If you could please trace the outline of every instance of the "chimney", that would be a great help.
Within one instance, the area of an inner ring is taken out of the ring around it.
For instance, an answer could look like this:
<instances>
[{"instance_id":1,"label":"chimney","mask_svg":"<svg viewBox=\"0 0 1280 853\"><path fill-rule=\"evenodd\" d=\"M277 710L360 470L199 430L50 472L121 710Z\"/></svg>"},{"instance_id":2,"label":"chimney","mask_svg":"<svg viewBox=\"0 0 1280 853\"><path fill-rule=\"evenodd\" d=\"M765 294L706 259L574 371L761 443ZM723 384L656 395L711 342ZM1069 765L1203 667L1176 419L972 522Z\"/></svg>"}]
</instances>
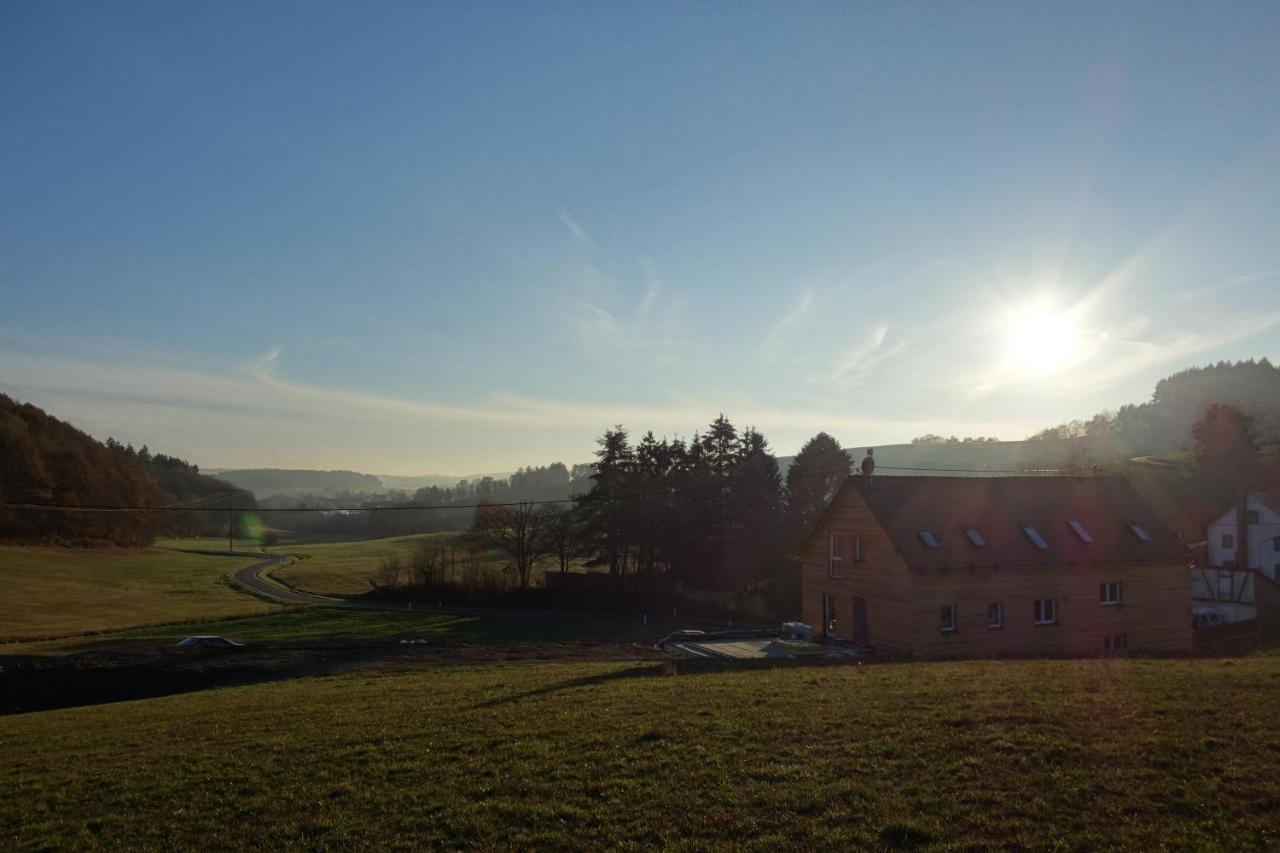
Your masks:
<instances>
[{"instance_id":1,"label":"chimney","mask_svg":"<svg viewBox=\"0 0 1280 853\"><path fill-rule=\"evenodd\" d=\"M872 484L872 479L875 467L874 452L874 448L867 448L866 455L861 463L861 473L868 478L868 485Z\"/></svg>"}]
</instances>

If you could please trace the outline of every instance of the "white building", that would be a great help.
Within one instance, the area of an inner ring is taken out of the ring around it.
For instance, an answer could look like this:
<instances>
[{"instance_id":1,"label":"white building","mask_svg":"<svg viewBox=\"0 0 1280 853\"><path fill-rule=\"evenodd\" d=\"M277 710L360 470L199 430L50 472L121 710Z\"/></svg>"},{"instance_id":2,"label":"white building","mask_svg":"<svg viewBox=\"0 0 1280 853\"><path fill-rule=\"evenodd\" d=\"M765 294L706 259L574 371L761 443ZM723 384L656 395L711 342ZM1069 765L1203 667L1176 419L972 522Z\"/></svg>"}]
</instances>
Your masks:
<instances>
[{"instance_id":1,"label":"white building","mask_svg":"<svg viewBox=\"0 0 1280 853\"><path fill-rule=\"evenodd\" d=\"M1239 507L1233 507L1209 525L1207 546L1210 567L1257 569L1273 581L1279 580L1280 570L1280 512L1274 508L1280 505L1280 495L1273 493L1251 493L1247 496L1246 517L1247 540L1242 554L1238 514Z\"/></svg>"},{"instance_id":2,"label":"white building","mask_svg":"<svg viewBox=\"0 0 1280 853\"><path fill-rule=\"evenodd\" d=\"M1197 624L1231 623L1257 618L1255 572L1275 581L1280 580L1280 513L1274 508L1280 505L1280 495L1252 493L1247 496L1245 521L1247 537L1244 549L1240 547L1239 507L1233 507L1212 522L1207 531L1207 565L1193 568L1191 579L1193 615Z\"/></svg>"}]
</instances>

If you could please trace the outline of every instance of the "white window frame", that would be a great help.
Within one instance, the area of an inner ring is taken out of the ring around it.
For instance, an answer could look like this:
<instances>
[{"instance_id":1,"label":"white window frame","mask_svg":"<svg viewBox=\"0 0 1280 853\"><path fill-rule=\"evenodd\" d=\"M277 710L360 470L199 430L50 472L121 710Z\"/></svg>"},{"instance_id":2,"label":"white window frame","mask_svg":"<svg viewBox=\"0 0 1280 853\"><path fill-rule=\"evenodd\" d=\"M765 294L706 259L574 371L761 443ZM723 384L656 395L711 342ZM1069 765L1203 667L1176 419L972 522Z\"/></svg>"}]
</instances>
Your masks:
<instances>
[{"instance_id":1,"label":"white window frame","mask_svg":"<svg viewBox=\"0 0 1280 853\"><path fill-rule=\"evenodd\" d=\"M1221 547L1225 549L1230 549L1234 550L1235 546L1235 537L1233 532L1223 532L1220 539Z\"/></svg>"},{"instance_id":2,"label":"white window frame","mask_svg":"<svg viewBox=\"0 0 1280 853\"><path fill-rule=\"evenodd\" d=\"M853 534L853 562L860 562L863 560L861 535Z\"/></svg>"},{"instance_id":3,"label":"white window frame","mask_svg":"<svg viewBox=\"0 0 1280 853\"><path fill-rule=\"evenodd\" d=\"M1246 510L1246 525L1256 525L1260 524L1261 518L1260 510Z\"/></svg>"},{"instance_id":4,"label":"white window frame","mask_svg":"<svg viewBox=\"0 0 1280 853\"><path fill-rule=\"evenodd\" d=\"M940 611L942 616L940 628L942 633L954 633L957 629L957 609L955 604L949 604L943 606Z\"/></svg>"},{"instance_id":5,"label":"white window frame","mask_svg":"<svg viewBox=\"0 0 1280 853\"><path fill-rule=\"evenodd\" d=\"M988 603L988 617L988 628L992 630L1003 628L1003 603L999 601Z\"/></svg>"},{"instance_id":6,"label":"white window frame","mask_svg":"<svg viewBox=\"0 0 1280 853\"><path fill-rule=\"evenodd\" d=\"M1275 536L1272 541L1273 545L1273 551L1280 552L1280 536Z\"/></svg>"},{"instance_id":7,"label":"white window frame","mask_svg":"<svg viewBox=\"0 0 1280 853\"><path fill-rule=\"evenodd\" d=\"M1108 581L1100 583L1100 597L1099 601L1101 606L1117 606L1121 604L1123 594L1121 581Z\"/></svg>"},{"instance_id":8,"label":"white window frame","mask_svg":"<svg viewBox=\"0 0 1280 853\"><path fill-rule=\"evenodd\" d=\"M1051 626L1057 624L1057 604L1056 599L1039 599L1034 602L1033 624L1039 626ZM1045 618L1046 612L1050 618Z\"/></svg>"},{"instance_id":9,"label":"white window frame","mask_svg":"<svg viewBox=\"0 0 1280 853\"><path fill-rule=\"evenodd\" d=\"M837 579L841 577L839 564L843 561L838 552L838 532L832 531L829 534L828 578Z\"/></svg>"}]
</instances>

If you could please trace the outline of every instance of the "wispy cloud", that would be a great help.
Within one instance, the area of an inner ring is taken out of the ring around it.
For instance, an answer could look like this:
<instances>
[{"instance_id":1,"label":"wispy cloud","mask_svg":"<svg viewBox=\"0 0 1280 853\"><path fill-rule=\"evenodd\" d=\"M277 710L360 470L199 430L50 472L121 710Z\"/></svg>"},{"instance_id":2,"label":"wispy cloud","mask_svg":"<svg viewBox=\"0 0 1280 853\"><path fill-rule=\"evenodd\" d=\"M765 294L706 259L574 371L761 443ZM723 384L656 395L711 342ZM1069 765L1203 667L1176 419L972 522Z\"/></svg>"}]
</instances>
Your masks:
<instances>
[{"instance_id":1,"label":"wispy cloud","mask_svg":"<svg viewBox=\"0 0 1280 853\"><path fill-rule=\"evenodd\" d=\"M763 338L759 350L759 355L766 360L776 359L789 335L809 313L814 301L815 287L811 286L803 289L795 305L770 326Z\"/></svg>"},{"instance_id":2,"label":"wispy cloud","mask_svg":"<svg viewBox=\"0 0 1280 853\"><path fill-rule=\"evenodd\" d=\"M1162 368L1186 366L1192 358L1225 346L1254 337L1280 324L1280 313L1239 315L1210 332L1187 332L1162 340L1138 340L1121 338L1098 350L1094 357L1079 371L1084 389L1104 387L1134 374Z\"/></svg>"},{"instance_id":3,"label":"wispy cloud","mask_svg":"<svg viewBox=\"0 0 1280 853\"><path fill-rule=\"evenodd\" d=\"M631 359L640 354L667 361L684 348L688 338L684 333L685 300L668 292L652 260L643 257L637 267L617 264L593 243L583 227L565 212L559 217L577 241L592 250L591 257L577 260L570 268L560 303L560 319L570 325L582 354L593 360L607 360L619 357Z\"/></svg>"},{"instance_id":4,"label":"wispy cloud","mask_svg":"<svg viewBox=\"0 0 1280 853\"><path fill-rule=\"evenodd\" d=\"M559 218L575 241L594 252L599 251L598 247L585 230L567 211L560 211Z\"/></svg>"},{"instance_id":5,"label":"wispy cloud","mask_svg":"<svg viewBox=\"0 0 1280 853\"><path fill-rule=\"evenodd\" d=\"M188 455L203 464L327 467L342 466L381 471L494 470L556 458L572 461L589 455L592 439L615 422L668 434L688 434L706 424L721 407L701 399L646 403L632 399L579 401L536 399L507 391L462 404L398 398L312 384L288 378L283 351L273 348L227 372L187 371L137 361L36 356L0 345L8 376L0 390L37 402L103 437L107 434ZM736 423L770 430L778 452L791 451L819 428L867 441L944 429L936 420L890 420L814 408L795 408L761 405L734 395L707 391L708 399L737 399L730 415ZM494 435L505 436L495 448Z\"/></svg>"},{"instance_id":6,"label":"wispy cloud","mask_svg":"<svg viewBox=\"0 0 1280 853\"><path fill-rule=\"evenodd\" d=\"M661 359L672 357L686 345L686 337L681 333L683 308L680 300L664 297L661 282L654 280L649 284L639 302L632 307L622 306L616 313L592 302L578 300L572 317L580 346L585 354L596 359L618 356L630 358L642 354Z\"/></svg>"},{"instance_id":7,"label":"wispy cloud","mask_svg":"<svg viewBox=\"0 0 1280 853\"><path fill-rule=\"evenodd\" d=\"M830 372L821 377L821 381L829 384L834 383L850 385L861 383L876 366L904 351L909 343L904 339L899 339L886 346L889 327L885 324L879 324L862 340L839 355L836 359Z\"/></svg>"},{"instance_id":8,"label":"wispy cloud","mask_svg":"<svg viewBox=\"0 0 1280 853\"><path fill-rule=\"evenodd\" d=\"M1275 278L1280 278L1280 269L1273 269L1245 275L1235 276L1203 287L1181 292L1174 297L1176 303L1183 304L1211 295L1238 285Z\"/></svg>"}]
</instances>

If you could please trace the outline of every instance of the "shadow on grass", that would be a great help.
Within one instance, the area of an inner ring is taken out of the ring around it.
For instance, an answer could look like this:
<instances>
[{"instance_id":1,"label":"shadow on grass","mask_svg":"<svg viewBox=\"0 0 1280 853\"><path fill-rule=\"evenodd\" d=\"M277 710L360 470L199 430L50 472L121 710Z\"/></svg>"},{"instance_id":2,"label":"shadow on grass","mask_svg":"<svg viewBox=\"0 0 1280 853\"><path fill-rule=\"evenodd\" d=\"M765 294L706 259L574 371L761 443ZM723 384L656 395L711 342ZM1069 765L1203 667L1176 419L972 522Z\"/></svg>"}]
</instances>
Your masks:
<instances>
[{"instance_id":1,"label":"shadow on grass","mask_svg":"<svg viewBox=\"0 0 1280 853\"><path fill-rule=\"evenodd\" d=\"M585 687L627 679L657 677L676 674L676 670L671 661L659 664L642 666L560 681L537 689L485 701L473 706L473 710L496 707L579 687Z\"/></svg>"},{"instance_id":2,"label":"shadow on grass","mask_svg":"<svg viewBox=\"0 0 1280 853\"><path fill-rule=\"evenodd\" d=\"M814 658L718 659L673 659L659 663L566 680L528 691L486 701L473 706L473 710L495 707L570 689L630 679L684 675L702 675L729 672L749 672L787 668L813 668L855 666L861 665L862 660Z\"/></svg>"}]
</instances>

